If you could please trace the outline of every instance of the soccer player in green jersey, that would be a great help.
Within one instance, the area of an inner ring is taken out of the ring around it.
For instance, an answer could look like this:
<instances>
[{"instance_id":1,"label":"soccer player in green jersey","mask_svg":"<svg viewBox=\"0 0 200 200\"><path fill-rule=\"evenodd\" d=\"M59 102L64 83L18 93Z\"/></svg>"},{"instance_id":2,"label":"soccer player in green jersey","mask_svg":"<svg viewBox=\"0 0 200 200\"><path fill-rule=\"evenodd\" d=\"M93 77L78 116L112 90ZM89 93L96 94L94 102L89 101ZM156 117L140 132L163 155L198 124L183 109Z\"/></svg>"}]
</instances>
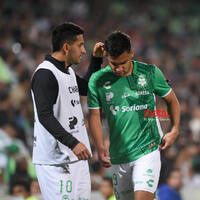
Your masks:
<instances>
[{"instance_id":1,"label":"soccer player in green jersey","mask_svg":"<svg viewBox=\"0 0 200 200\"><path fill-rule=\"evenodd\" d=\"M160 158L160 149L163 150L171 146L174 142L179 133L178 129L180 117L180 109L178 101L173 91L166 81L161 71L155 65L151 65L136 61L132 59L134 55L134 51L131 47L131 42L129 36L118 31L110 34L106 40L104 47L106 52L109 65L93 74L89 81L88 100L88 104L90 111L90 117L89 122L92 135L98 151L99 159L105 168L112 165L113 179L113 183L116 199L125 200L152 200L158 184L161 163ZM149 119L147 113L156 114L156 108L155 95L161 96L166 102L170 113L172 124L171 130L163 136L158 119L154 114ZM101 107L105 111L109 126L110 139L109 154L103 144L103 136L100 112Z\"/></svg>"}]
</instances>

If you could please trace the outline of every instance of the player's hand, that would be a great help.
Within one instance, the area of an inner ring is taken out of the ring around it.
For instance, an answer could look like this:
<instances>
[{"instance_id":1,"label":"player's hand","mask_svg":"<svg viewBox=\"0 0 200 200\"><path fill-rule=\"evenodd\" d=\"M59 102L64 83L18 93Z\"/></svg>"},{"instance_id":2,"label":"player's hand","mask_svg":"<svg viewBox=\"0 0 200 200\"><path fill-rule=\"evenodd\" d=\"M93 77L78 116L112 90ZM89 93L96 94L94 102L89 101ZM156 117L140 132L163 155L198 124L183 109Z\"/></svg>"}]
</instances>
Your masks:
<instances>
[{"instance_id":1,"label":"player's hand","mask_svg":"<svg viewBox=\"0 0 200 200\"><path fill-rule=\"evenodd\" d=\"M175 141L179 133L178 129L176 128L172 128L172 130L170 132L166 133L162 139L162 141L159 146L160 149L163 150L164 150L171 146Z\"/></svg>"},{"instance_id":2,"label":"player's hand","mask_svg":"<svg viewBox=\"0 0 200 200\"><path fill-rule=\"evenodd\" d=\"M105 56L104 43L100 42L96 43L93 49L93 55L94 57L98 57L103 58Z\"/></svg>"},{"instance_id":3,"label":"player's hand","mask_svg":"<svg viewBox=\"0 0 200 200\"><path fill-rule=\"evenodd\" d=\"M74 148L73 150L72 150L74 154L78 157L79 160L87 160L92 157L91 156L91 155L87 148L83 143L79 142Z\"/></svg>"},{"instance_id":4,"label":"player's hand","mask_svg":"<svg viewBox=\"0 0 200 200\"><path fill-rule=\"evenodd\" d=\"M101 147L98 151L98 156L101 163L103 167L107 167L105 168L111 167L111 164L109 155L108 151L104 148L106 147Z\"/></svg>"}]
</instances>

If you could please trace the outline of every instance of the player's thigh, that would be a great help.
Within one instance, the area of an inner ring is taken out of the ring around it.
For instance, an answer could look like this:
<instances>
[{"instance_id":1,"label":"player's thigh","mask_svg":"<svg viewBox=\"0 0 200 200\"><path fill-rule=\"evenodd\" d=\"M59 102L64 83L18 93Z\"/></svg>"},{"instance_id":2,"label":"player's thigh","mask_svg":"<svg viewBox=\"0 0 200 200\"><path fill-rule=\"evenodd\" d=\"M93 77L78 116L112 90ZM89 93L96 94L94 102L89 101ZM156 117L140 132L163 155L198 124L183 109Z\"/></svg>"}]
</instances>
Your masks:
<instances>
[{"instance_id":1,"label":"player's thigh","mask_svg":"<svg viewBox=\"0 0 200 200\"><path fill-rule=\"evenodd\" d=\"M154 194L150 192L139 190L138 190L134 192L134 200L153 200L154 198Z\"/></svg>"},{"instance_id":2,"label":"player's thigh","mask_svg":"<svg viewBox=\"0 0 200 200\"><path fill-rule=\"evenodd\" d=\"M142 157L134 162L133 178L134 186L134 191L146 191L154 194L157 188L160 174L161 163L160 156L160 152L161 151L157 150Z\"/></svg>"},{"instance_id":3,"label":"player's thigh","mask_svg":"<svg viewBox=\"0 0 200 200\"><path fill-rule=\"evenodd\" d=\"M112 176L114 192L115 196L117 200L133 200L134 194L132 178L132 170L130 166L130 163L126 163L128 164L112 165Z\"/></svg>"},{"instance_id":4,"label":"player's thigh","mask_svg":"<svg viewBox=\"0 0 200 200\"><path fill-rule=\"evenodd\" d=\"M77 200L80 199L88 200L90 199L91 191L91 182L89 168L88 161L80 161L75 163L75 166L71 165L69 165L70 169L71 172L72 170L73 177L75 181L75 196L74 200L77 199Z\"/></svg>"},{"instance_id":5,"label":"player's thigh","mask_svg":"<svg viewBox=\"0 0 200 200\"><path fill-rule=\"evenodd\" d=\"M36 172L42 195L45 200L53 200L51 199L59 200L63 198L67 195L71 193L72 192L68 189L72 186L68 187L64 186L66 184L71 184L71 179L70 175L63 167L59 167L46 165L35 165Z\"/></svg>"},{"instance_id":6,"label":"player's thigh","mask_svg":"<svg viewBox=\"0 0 200 200\"><path fill-rule=\"evenodd\" d=\"M79 161L79 162L67 165L60 166L58 167L54 166L42 165L36 165L36 171L42 194L45 200L69 200L74 199L85 198L86 200L90 199L90 194L91 188L89 172L88 165L86 162Z\"/></svg>"}]
</instances>

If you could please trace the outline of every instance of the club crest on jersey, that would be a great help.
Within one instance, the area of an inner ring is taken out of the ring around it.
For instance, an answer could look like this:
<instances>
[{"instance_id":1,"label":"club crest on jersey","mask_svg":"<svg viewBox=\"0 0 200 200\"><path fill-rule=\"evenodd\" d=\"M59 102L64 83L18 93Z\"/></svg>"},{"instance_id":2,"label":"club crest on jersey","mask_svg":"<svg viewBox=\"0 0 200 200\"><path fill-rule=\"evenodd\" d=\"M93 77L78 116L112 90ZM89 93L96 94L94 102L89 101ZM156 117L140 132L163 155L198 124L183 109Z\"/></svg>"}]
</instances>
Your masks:
<instances>
[{"instance_id":1,"label":"club crest on jersey","mask_svg":"<svg viewBox=\"0 0 200 200\"><path fill-rule=\"evenodd\" d=\"M145 87L147 83L146 79L144 75L140 75L138 79L138 82L137 82L140 87Z\"/></svg>"}]
</instances>

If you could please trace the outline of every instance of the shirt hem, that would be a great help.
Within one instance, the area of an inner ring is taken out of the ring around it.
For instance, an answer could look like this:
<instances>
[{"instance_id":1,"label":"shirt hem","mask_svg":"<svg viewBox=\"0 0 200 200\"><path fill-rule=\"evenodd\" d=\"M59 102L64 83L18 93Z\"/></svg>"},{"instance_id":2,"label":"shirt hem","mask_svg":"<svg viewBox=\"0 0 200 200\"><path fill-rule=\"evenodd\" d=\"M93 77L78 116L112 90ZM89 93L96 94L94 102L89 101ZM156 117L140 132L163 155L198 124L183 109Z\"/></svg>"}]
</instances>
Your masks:
<instances>
[{"instance_id":1,"label":"shirt hem","mask_svg":"<svg viewBox=\"0 0 200 200\"><path fill-rule=\"evenodd\" d=\"M44 162L40 161L33 161L31 162L35 165L46 165L53 166L57 166L65 164L71 164L79 161L81 160L75 160L73 161L69 161L57 163L50 163L46 162L42 161Z\"/></svg>"},{"instance_id":2,"label":"shirt hem","mask_svg":"<svg viewBox=\"0 0 200 200\"><path fill-rule=\"evenodd\" d=\"M102 107L88 107L88 109L100 109Z\"/></svg>"},{"instance_id":3,"label":"shirt hem","mask_svg":"<svg viewBox=\"0 0 200 200\"><path fill-rule=\"evenodd\" d=\"M170 88L170 90L164 95L160 97L164 97L168 95L172 90L172 88Z\"/></svg>"},{"instance_id":4,"label":"shirt hem","mask_svg":"<svg viewBox=\"0 0 200 200\"><path fill-rule=\"evenodd\" d=\"M111 163L114 164L123 164L131 162L136 160L147 154L148 154L158 149L158 145L156 145L156 146L150 149L144 150L141 149L141 151L142 153L138 155L133 155L133 154L129 156L127 156L125 155L120 157L116 159L112 159L111 157Z\"/></svg>"}]
</instances>

